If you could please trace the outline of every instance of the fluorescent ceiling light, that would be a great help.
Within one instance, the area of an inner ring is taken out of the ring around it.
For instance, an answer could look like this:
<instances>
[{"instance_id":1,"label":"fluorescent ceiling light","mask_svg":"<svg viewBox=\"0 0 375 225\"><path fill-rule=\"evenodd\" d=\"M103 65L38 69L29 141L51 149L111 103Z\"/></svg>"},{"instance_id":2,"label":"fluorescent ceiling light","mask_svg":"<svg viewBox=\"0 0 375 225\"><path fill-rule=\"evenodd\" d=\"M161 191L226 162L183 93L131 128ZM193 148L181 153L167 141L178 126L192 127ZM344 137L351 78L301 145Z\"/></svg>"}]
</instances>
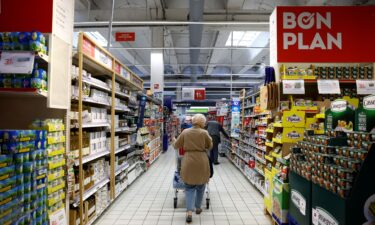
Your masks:
<instances>
[{"instance_id":1,"label":"fluorescent ceiling light","mask_svg":"<svg viewBox=\"0 0 375 225\"><path fill-rule=\"evenodd\" d=\"M98 44L103 47L107 47L108 43L107 39L97 31L93 31L95 32L85 32L85 34L86 34Z\"/></svg>"},{"instance_id":2,"label":"fluorescent ceiling light","mask_svg":"<svg viewBox=\"0 0 375 225\"><path fill-rule=\"evenodd\" d=\"M256 39L260 34L262 32L256 31L232 31L229 36L226 42L225 46L230 46L239 47L243 46L244 47L250 47ZM232 35L233 37L233 46L232 43Z\"/></svg>"}]
</instances>

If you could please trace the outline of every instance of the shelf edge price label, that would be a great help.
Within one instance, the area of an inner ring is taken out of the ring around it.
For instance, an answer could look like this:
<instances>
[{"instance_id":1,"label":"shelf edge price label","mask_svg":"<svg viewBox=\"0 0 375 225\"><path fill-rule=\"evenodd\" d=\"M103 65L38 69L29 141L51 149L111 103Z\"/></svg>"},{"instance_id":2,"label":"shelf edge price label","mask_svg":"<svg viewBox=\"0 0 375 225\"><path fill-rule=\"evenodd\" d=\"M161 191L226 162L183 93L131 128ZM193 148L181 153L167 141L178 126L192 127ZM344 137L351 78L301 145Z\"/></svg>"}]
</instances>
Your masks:
<instances>
[{"instance_id":1,"label":"shelf edge price label","mask_svg":"<svg viewBox=\"0 0 375 225\"><path fill-rule=\"evenodd\" d=\"M340 89L340 85L339 80L331 79L333 80L324 80L318 79L317 82L318 86L318 90L319 94L339 94L341 93Z\"/></svg>"},{"instance_id":2,"label":"shelf edge price label","mask_svg":"<svg viewBox=\"0 0 375 225\"><path fill-rule=\"evenodd\" d=\"M0 73L5 74L31 74L33 70L34 65L35 53L33 52L13 52L3 51L2 53L1 51L0 62Z\"/></svg>"},{"instance_id":3,"label":"shelf edge price label","mask_svg":"<svg viewBox=\"0 0 375 225\"><path fill-rule=\"evenodd\" d=\"M374 94L375 92L375 80L356 80L357 94L360 95Z\"/></svg>"},{"instance_id":4,"label":"shelf edge price label","mask_svg":"<svg viewBox=\"0 0 375 225\"><path fill-rule=\"evenodd\" d=\"M283 80L282 85L283 83L283 94L305 94L305 85L304 80Z\"/></svg>"}]
</instances>

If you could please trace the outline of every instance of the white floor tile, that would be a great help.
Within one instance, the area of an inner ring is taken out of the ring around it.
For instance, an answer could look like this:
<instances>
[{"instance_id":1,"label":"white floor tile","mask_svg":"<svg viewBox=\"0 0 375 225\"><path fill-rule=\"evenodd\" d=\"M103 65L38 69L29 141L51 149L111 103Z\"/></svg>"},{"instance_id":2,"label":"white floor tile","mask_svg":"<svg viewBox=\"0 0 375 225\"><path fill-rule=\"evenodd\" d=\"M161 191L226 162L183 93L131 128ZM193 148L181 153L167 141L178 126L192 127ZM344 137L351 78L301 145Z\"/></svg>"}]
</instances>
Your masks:
<instances>
[{"instance_id":1,"label":"white floor tile","mask_svg":"<svg viewBox=\"0 0 375 225\"><path fill-rule=\"evenodd\" d=\"M174 191L171 180L172 180L175 168L175 153L170 149L167 153L162 155L155 164L123 193L109 210L99 219L95 225L181 225L185 224L186 216L185 200L183 191L178 192L178 206L175 210L173 206ZM205 209L201 215L193 214L193 225L272 225L270 218L263 214L263 197L231 163L225 158L219 158L221 164L214 167L216 173L209 183L210 193L210 209ZM202 207L205 207L205 195Z\"/></svg>"}]
</instances>

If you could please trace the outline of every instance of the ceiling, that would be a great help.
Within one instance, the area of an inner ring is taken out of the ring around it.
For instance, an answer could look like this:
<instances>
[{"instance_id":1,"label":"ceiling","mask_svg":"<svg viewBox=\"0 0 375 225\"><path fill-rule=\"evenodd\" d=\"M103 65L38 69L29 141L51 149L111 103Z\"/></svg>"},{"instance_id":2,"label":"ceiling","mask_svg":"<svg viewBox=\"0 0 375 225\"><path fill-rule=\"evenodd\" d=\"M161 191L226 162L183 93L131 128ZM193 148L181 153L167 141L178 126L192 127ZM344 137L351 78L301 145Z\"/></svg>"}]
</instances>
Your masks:
<instances>
[{"instance_id":1,"label":"ceiling","mask_svg":"<svg viewBox=\"0 0 375 225\"><path fill-rule=\"evenodd\" d=\"M256 22L261 24L237 24L226 25L222 23L190 26L183 24L167 25L163 24L145 25L141 24L119 25L114 26L112 31L110 52L145 80L145 86L148 87L150 79L150 56L153 41L152 36L154 27L163 27L164 57L164 68L165 94L175 98L184 86L194 86L205 87L207 92L207 99L215 100L225 98L229 98L233 95L238 95L238 91L244 88L250 89L261 84L264 76L264 67L269 64L269 43L268 20L273 9L279 5L364 5L375 4L375 0L238 0L204 0L204 7L199 16L203 21ZM190 11L189 3L196 4L200 0L148 0L115 0L113 16L113 21L182 21L194 20L195 14ZM107 23L104 25L97 23L103 21L107 22L111 19L112 0L75 0L75 11L76 31L97 32L105 39L109 39ZM135 32L136 38L135 42L113 42L114 33L118 31ZM199 49L191 49L193 42L198 37ZM93 22L86 26L80 26L78 22ZM196 80L191 79L192 75L197 76Z\"/></svg>"}]
</instances>

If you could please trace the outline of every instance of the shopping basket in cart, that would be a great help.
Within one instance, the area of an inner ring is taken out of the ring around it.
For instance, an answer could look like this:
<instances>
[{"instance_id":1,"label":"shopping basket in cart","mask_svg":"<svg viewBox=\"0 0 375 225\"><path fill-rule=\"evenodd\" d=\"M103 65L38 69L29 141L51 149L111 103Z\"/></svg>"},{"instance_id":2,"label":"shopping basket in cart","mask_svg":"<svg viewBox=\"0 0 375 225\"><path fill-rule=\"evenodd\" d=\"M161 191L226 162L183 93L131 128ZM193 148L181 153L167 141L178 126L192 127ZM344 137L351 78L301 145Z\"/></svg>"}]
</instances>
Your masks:
<instances>
[{"instance_id":1,"label":"shopping basket in cart","mask_svg":"<svg viewBox=\"0 0 375 225\"><path fill-rule=\"evenodd\" d=\"M178 192L180 191L184 191L186 186L185 185L180 175L181 165L182 159L185 153L183 149L179 149L177 152L176 157L176 170L174 174L173 183L173 188L175 189L174 204L174 208L177 208L178 196ZM209 183L207 183L206 186L206 208L209 209L210 203L210 196Z\"/></svg>"}]
</instances>

